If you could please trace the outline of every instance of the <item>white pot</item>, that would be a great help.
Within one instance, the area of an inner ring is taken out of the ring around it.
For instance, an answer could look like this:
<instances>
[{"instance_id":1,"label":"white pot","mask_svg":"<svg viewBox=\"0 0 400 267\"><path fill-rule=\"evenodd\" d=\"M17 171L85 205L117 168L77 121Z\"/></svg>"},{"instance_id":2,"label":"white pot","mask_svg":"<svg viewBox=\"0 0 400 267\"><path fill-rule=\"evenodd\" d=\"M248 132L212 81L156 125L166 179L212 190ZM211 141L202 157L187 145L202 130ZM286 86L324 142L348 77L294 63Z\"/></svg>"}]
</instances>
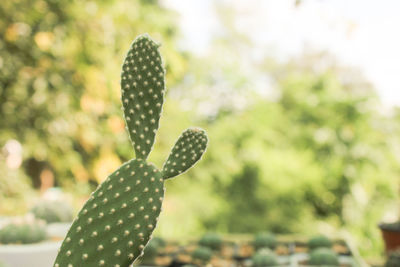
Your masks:
<instances>
[{"instance_id":1,"label":"white pot","mask_svg":"<svg viewBox=\"0 0 400 267\"><path fill-rule=\"evenodd\" d=\"M46 226L46 230L48 238L54 240L63 240L65 237L72 223L51 223Z\"/></svg>"},{"instance_id":2,"label":"white pot","mask_svg":"<svg viewBox=\"0 0 400 267\"><path fill-rule=\"evenodd\" d=\"M55 259L57 255L58 250L61 245L61 242L42 242L34 244L14 245L0 245L0 262L4 263L6 267L52 267Z\"/></svg>"}]
</instances>

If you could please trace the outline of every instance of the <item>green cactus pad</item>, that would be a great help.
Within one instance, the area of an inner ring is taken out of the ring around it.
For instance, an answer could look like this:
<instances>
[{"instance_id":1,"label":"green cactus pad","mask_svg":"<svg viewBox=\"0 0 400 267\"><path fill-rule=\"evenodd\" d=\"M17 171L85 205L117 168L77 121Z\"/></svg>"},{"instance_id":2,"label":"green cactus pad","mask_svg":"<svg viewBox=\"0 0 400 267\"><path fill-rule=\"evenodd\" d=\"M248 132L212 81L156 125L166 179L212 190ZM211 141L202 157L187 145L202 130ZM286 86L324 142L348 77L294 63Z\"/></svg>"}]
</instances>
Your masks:
<instances>
[{"instance_id":1,"label":"green cactus pad","mask_svg":"<svg viewBox=\"0 0 400 267\"><path fill-rule=\"evenodd\" d=\"M162 170L164 179L171 178L180 174L184 172L194 165L202 156L206 149L208 140L207 136L204 130L197 128L191 128L183 132L176 142Z\"/></svg>"},{"instance_id":2,"label":"green cactus pad","mask_svg":"<svg viewBox=\"0 0 400 267\"><path fill-rule=\"evenodd\" d=\"M154 143L155 134L159 126L159 121L163 104L165 83L164 80L165 72L162 64L162 60L158 48L159 45L152 40L146 35L142 35L135 39L130 48L123 64L121 77L122 99L125 120L132 144L136 153L136 158L146 159L151 150Z\"/></svg>"},{"instance_id":3,"label":"green cactus pad","mask_svg":"<svg viewBox=\"0 0 400 267\"><path fill-rule=\"evenodd\" d=\"M164 193L164 181L159 171L152 165L142 160L133 159L123 165L102 183L83 207L70 229L63 243L55 263L54 267L83 266L128 266L140 255L150 238L159 216Z\"/></svg>"}]
</instances>

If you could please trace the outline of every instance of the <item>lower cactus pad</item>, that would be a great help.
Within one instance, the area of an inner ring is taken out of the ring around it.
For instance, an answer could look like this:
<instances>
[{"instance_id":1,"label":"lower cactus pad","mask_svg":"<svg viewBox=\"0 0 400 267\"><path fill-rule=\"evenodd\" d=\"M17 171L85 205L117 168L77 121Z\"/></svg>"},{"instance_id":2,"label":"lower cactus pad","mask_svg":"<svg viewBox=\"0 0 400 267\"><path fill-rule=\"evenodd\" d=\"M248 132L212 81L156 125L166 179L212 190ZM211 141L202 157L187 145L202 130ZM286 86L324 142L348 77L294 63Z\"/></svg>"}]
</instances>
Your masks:
<instances>
[{"instance_id":1,"label":"lower cactus pad","mask_svg":"<svg viewBox=\"0 0 400 267\"><path fill-rule=\"evenodd\" d=\"M98 266L127 267L138 257L140 256L149 240L158 220L164 195L164 182L161 172L154 166L141 159L134 159L125 163L105 180L92 195L80 212L70 229L61 247L54 265L56 267L78 267L83 266L90 267Z\"/></svg>"}]
</instances>

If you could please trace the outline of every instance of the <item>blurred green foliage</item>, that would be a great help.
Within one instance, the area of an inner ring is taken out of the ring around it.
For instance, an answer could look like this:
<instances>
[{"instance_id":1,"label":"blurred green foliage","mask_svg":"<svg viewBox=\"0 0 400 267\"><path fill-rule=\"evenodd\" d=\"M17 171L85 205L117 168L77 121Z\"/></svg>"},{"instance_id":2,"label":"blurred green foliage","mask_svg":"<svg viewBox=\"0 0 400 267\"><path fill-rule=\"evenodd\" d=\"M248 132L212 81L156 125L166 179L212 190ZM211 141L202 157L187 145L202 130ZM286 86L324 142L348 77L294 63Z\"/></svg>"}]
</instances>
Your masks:
<instances>
[{"instance_id":1,"label":"blurred green foliage","mask_svg":"<svg viewBox=\"0 0 400 267\"><path fill-rule=\"evenodd\" d=\"M0 213L9 214L25 209L33 188L41 187L44 170L54 173L56 185L77 196L86 195L113 170L133 155L124 127L121 110L119 82L123 55L136 35L147 32L161 42L167 70L168 92L156 148L149 159L160 167L180 131L194 124L204 127L209 134L210 146L199 167L179 177L179 182L170 181L158 230L161 236L188 239L206 230L227 233L253 233L262 231L315 234L319 232L335 233L335 229L347 229L356 239L362 252L378 254L382 248L377 224L388 206L397 198L400 146L400 111L383 112L371 86L353 69L340 67L327 55L308 55L280 65L267 58L255 62L243 61L240 51L252 48L246 40L238 45L236 32L227 31L222 40L216 40L209 54L199 59L177 49L178 31L174 13L159 5L158 1L118 1L16 0L0 4L0 146L13 138L23 145L23 166L17 170L10 170L0 160ZM273 84L274 94L271 98L251 90L256 80ZM234 18L222 10L231 25Z\"/></svg>"}]
</instances>

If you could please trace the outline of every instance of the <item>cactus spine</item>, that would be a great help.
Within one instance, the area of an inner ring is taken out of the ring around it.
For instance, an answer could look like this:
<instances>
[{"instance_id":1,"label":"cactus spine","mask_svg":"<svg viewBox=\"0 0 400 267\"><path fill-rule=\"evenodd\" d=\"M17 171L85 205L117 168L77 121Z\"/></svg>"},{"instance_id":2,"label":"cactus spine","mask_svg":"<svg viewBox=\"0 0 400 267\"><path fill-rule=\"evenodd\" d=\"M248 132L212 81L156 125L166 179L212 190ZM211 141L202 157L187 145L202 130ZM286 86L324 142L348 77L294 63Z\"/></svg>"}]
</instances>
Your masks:
<instances>
[{"instance_id":1,"label":"cactus spine","mask_svg":"<svg viewBox=\"0 0 400 267\"><path fill-rule=\"evenodd\" d=\"M125 163L104 181L91 196L79 213L71 227L61 247L54 264L55 267L101 266L126 267L135 261L143 252L157 223L161 209L164 195L164 181L186 171L198 161L205 151L208 140L204 131L196 128L188 129L179 137L161 171L146 160L152 148L159 123L164 98L165 86L165 73L157 44L147 35L143 35L136 38L132 44L122 67L121 82L123 110L126 124L130 139L135 150L136 158Z\"/></svg>"}]
</instances>

